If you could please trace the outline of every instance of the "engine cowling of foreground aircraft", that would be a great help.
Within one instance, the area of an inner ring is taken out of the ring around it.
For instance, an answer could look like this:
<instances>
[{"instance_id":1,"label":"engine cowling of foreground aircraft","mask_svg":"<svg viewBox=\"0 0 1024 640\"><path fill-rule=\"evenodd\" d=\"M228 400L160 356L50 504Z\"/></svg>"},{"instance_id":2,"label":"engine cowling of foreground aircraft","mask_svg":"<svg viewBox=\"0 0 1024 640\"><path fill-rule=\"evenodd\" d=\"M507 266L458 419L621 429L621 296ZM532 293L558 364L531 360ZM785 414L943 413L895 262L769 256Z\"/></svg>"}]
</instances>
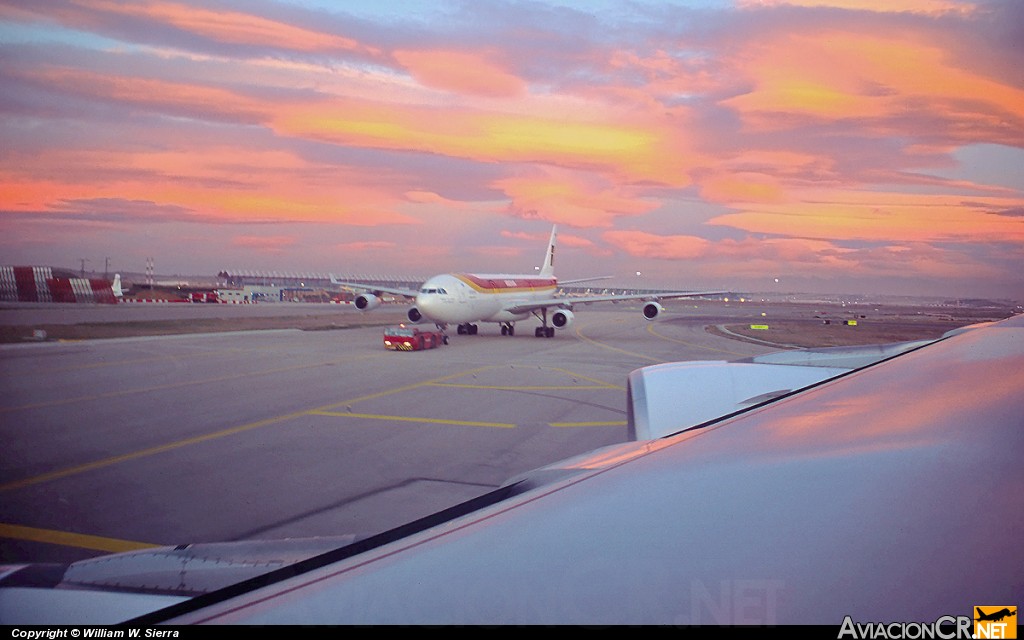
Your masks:
<instances>
[{"instance_id":1,"label":"engine cowling of foreground aircraft","mask_svg":"<svg viewBox=\"0 0 1024 640\"><path fill-rule=\"evenodd\" d=\"M380 306L382 302L380 298L372 294L361 294L355 298L354 303L357 309L364 311L368 311L376 308Z\"/></svg>"},{"instance_id":2,"label":"engine cowling of foreground aircraft","mask_svg":"<svg viewBox=\"0 0 1024 640\"><path fill-rule=\"evenodd\" d=\"M420 323L423 319L423 314L414 306L409 308L407 312L407 316L408 320L412 323Z\"/></svg>"},{"instance_id":3,"label":"engine cowling of foreground aircraft","mask_svg":"<svg viewBox=\"0 0 1024 640\"><path fill-rule=\"evenodd\" d=\"M653 320L662 313L663 309L662 305L655 301L650 301L645 304L643 308L643 314L646 320Z\"/></svg>"},{"instance_id":4,"label":"engine cowling of foreground aircraft","mask_svg":"<svg viewBox=\"0 0 1024 640\"><path fill-rule=\"evenodd\" d=\"M551 322L554 327L561 329L569 327L574 322L574 314L568 310L559 310L551 315Z\"/></svg>"}]
</instances>

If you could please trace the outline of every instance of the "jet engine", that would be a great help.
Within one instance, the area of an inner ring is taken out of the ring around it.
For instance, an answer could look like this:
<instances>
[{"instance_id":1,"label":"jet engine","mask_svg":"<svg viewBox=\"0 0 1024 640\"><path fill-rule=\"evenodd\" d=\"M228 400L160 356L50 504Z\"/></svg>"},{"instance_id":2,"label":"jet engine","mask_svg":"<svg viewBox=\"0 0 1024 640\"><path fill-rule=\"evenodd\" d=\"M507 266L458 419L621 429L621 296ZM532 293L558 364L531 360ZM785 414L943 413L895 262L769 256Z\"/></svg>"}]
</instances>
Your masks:
<instances>
[{"instance_id":1,"label":"jet engine","mask_svg":"<svg viewBox=\"0 0 1024 640\"><path fill-rule=\"evenodd\" d=\"M568 310L557 310L551 317L551 322L554 327L561 329L569 327L574 322L574 314Z\"/></svg>"},{"instance_id":2,"label":"jet engine","mask_svg":"<svg viewBox=\"0 0 1024 640\"><path fill-rule=\"evenodd\" d=\"M381 303L381 299L373 294L361 294L355 298L354 303L357 309L364 311L368 311L379 307Z\"/></svg>"},{"instance_id":3,"label":"jet engine","mask_svg":"<svg viewBox=\"0 0 1024 640\"><path fill-rule=\"evenodd\" d=\"M645 304L643 308L643 315L648 320L654 320L664 309L657 301L650 301Z\"/></svg>"},{"instance_id":4,"label":"jet engine","mask_svg":"<svg viewBox=\"0 0 1024 640\"><path fill-rule=\"evenodd\" d=\"M413 323L420 323L423 319L422 313L417 309L418 308L414 306L409 308L407 315L408 320Z\"/></svg>"}]
</instances>

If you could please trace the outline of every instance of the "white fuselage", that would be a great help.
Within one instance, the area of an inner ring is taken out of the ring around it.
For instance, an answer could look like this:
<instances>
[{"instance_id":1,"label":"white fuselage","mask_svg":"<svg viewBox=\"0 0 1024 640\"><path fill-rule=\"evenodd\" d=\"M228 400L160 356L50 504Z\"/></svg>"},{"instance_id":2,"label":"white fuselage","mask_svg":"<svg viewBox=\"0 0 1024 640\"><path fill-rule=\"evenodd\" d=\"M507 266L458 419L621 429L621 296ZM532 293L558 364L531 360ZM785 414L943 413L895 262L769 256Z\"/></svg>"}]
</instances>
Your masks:
<instances>
[{"instance_id":1,"label":"white fuselage","mask_svg":"<svg viewBox=\"0 0 1024 640\"><path fill-rule=\"evenodd\" d=\"M513 322L529 317L529 312L512 313L507 310L515 305L550 298L554 295L557 283L555 277L519 275L480 274L446 274L431 277L421 287L416 297L416 306L425 319L440 324L463 324L477 322Z\"/></svg>"}]
</instances>

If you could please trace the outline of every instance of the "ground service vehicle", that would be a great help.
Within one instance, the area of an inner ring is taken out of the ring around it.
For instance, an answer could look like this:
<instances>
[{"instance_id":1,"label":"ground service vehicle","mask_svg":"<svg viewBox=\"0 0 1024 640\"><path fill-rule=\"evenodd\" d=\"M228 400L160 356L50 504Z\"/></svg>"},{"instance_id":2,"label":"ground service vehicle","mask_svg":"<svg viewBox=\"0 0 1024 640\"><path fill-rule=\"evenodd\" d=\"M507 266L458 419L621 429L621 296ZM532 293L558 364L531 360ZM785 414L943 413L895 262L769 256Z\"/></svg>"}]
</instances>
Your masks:
<instances>
[{"instance_id":1,"label":"ground service vehicle","mask_svg":"<svg viewBox=\"0 0 1024 640\"><path fill-rule=\"evenodd\" d=\"M428 330L403 326L385 328L383 337L384 345L388 350L410 351L430 349L448 343L448 338L443 332L435 330Z\"/></svg>"}]
</instances>

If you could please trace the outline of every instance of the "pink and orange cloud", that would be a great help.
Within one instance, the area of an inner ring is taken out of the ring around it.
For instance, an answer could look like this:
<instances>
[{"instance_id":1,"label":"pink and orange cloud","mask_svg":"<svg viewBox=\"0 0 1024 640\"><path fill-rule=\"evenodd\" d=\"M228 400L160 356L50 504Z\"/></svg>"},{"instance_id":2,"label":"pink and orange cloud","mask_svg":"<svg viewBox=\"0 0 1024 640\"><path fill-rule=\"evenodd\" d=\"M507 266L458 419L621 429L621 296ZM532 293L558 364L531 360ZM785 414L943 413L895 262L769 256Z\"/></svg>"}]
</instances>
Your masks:
<instances>
[{"instance_id":1,"label":"pink and orange cloud","mask_svg":"<svg viewBox=\"0 0 1024 640\"><path fill-rule=\"evenodd\" d=\"M3 0L0 117L4 146L0 167L0 250L21 262L58 264L84 249L67 244L75 236L106 255L138 240L173 257L185 239L221 234L243 259L246 251L296 270L345 271L339 256L358 256L361 268L418 272L481 247L504 264L528 259L555 222L582 275L614 269L629 273L674 265L702 275L709 286L741 288L767 269L793 274L842 275L842 284L916 291L1010 291L1024 297L1019 265L1024 245L1024 175L1006 169L1024 164L1024 54L1018 44L1024 12L1014 1L898 0L882 5L864 0L744 0L729 6L632 5L582 10L536 2L530 9L443 2L414 14L399 15L378 3L354 2L333 10L299 2L233 2L62 0L33 4ZM220 257L195 250L176 272L215 270Z\"/></svg>"}]
</instances>

